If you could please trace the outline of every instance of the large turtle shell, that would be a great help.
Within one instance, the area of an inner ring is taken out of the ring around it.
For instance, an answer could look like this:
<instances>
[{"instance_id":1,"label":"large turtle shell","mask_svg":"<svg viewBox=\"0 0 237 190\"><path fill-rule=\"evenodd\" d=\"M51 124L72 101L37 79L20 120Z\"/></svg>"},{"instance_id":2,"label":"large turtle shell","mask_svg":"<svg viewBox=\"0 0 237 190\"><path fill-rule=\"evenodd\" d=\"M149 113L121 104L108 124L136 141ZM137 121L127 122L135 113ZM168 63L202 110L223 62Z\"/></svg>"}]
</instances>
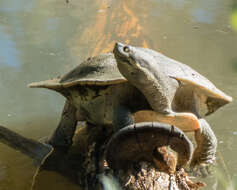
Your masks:
<instances>
[{"instance_id":1,"label":"large turtle shell","mask_svg":"<svg viewBox=\"0 0 237 190\"><path fill-rule=\"evenodd\" d=\"M78 65L78 66L68 73L61 78L60 83L66 84L72 86L70 85L83 84L96 84L100 85L109 84L113 84L123 82L127 81L126 80L120 73L117 67L117 64L113 54L111 53L106 53L108 54L103 54L90 58Z\"/></svg>"},{"instance_id":2,"label":"large turtle shell","mask_svg":"<svg viewBox=\"0 0 237 190\"><path fill-rule=\"evenodd\" d=\"M44 81L32 83L27 86L32 87L39 87L53 89L67 88L70 87L80 84L81 85L105 85L116 84L128 81L122 76L117 67L117 64L113 54L111 53L105 53L107 54L103 54L93 57L89 58L85 61L81 63L76 67L68 73L60 77Z\"/></svg>"},{"instance_id":3,"label":"large turtle shell","mask_svg":"<svg viewBox=\"0 0 237 190\"><path fill-rule=\"evenodd\" d=\"M159 64L160 68L162 68L165 74L172 78L174 78L179 81L184 85L190 85L197 89L201 93L205 94L208 97L216 98L222 100L229 102L231 102L232 98L217 88L216 87L213 83L187 65L186 65L168 57L162 54L150 49L145 48L141 48L145 51L151 55L153 55L157 61L158 65Z\"/></svg>"}]
</instances>

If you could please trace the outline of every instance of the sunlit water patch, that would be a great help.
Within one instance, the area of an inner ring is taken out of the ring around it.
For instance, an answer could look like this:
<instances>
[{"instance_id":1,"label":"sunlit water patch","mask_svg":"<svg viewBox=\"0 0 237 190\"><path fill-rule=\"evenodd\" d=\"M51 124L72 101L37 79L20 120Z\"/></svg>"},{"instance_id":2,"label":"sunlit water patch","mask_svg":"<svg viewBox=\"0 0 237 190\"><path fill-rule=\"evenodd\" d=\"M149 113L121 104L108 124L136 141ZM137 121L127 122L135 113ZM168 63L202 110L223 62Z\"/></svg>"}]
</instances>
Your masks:
<instances>
[{"instance_id":1,"label":"sunlit water patch","mask_svg":"<svg viewBox=\"0 0 237 190\"><path fill-rule=\"evenodd\" d=\"M0 65L4 65L12 67L20 67L21 61L20 63L19 57L18 50L15 43L12 38L10 34L8 33L7 29L0 25L0 61Z\"/></svg>"}]
</instances>

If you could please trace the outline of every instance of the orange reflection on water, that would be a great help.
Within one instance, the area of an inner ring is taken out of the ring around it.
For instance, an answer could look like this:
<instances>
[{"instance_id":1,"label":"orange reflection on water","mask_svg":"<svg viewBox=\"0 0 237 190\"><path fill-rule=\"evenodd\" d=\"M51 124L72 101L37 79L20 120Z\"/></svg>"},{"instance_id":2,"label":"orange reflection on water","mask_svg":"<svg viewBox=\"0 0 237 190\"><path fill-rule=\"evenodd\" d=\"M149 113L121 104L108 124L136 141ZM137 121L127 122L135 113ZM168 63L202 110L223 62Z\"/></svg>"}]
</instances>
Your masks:
<instances>
[{"instance_id":1,"label":"orange reflection on water","mask_svg":"<svg viewBox=\"0 0 237 190\"><path fill-rule=\"evenodd\" d=\"M140 11L136 13L136 0L132 0L128 1L123 0L114 2L110 0L100 1L102 0L97 0L96 3L98 6L97 11L96 18L93 24L86 28L80 37L80 42L89 44L92 48L90 52L87 56L94 56L98 54L107 52L112 51L115 41L121 41L121 42L134 44L145 47L151 47L151 44L146 40L145 35L145 28L141 22L141 20L137 15L141 15L145 18L147 14L146 9L142 9L143 12Z\"/></svg>"}]
</instances>

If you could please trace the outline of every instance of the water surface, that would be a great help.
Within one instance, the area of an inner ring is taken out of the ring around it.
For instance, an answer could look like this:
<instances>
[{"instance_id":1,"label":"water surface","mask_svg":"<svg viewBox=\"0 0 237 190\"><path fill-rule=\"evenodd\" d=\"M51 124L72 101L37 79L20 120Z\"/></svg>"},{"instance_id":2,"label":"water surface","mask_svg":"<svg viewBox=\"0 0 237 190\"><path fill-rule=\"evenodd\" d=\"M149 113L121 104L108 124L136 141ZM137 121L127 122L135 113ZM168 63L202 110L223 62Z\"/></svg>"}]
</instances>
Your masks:
<instances>
[{"instance_id":1,"label":"water surface","mask_svg":"<svg viewBox=\"0 0 237 190\"><path fill-rule=\"evenodd\" d=\"M185 0L151 0L143 1L135 0L127 1L123 0L119 1L111 0L100 1L92 0L72 0L68 3L54 0L50 1L44 0L39 1L13 0L2 0L0 4L0 123L28 137L36 139L51 134L57 125L65 99L56 93L43 89L29 89L26 85L31 82L43 80L63 74L89 56L111 50L115 41L121 41L136 45L153 48L173 58L189 65L214 82L217 86L235 99L237 98L237 34L230 25L230 16L233 4L232 0L195 0L191 1ZM225 179L236 178L237 166L237 132L236 123L237 103L235 101L206 118L213 128L218 140L218 162ZM16 189L21 190L29 188L34 170L34 165L31 160L20 153L0 143L0 190ZM206 179L210 185L205 189L223 189L222 183L214 177L210 177ZM61 189L65 189L62 184Z\"/></svg>"}]
</instances>

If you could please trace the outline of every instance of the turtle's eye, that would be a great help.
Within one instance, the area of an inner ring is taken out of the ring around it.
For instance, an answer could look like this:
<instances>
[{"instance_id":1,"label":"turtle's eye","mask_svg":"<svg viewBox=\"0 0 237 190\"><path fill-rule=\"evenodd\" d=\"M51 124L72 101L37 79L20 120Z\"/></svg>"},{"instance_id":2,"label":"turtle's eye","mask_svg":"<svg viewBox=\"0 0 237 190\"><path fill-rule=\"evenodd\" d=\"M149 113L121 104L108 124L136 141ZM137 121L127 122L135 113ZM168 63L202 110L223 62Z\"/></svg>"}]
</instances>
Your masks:
<instances>
[{"instance_id":1,"label":"turtle's eye","mask_svg":"<svg viewBox=\"0 0 237 190\"><path fill-rule=\"evenodd\" d=\"M129 47L127 46L126 45L123 49L124 52L129 53L130 51Z\"/></svg>"}]
</instances>

